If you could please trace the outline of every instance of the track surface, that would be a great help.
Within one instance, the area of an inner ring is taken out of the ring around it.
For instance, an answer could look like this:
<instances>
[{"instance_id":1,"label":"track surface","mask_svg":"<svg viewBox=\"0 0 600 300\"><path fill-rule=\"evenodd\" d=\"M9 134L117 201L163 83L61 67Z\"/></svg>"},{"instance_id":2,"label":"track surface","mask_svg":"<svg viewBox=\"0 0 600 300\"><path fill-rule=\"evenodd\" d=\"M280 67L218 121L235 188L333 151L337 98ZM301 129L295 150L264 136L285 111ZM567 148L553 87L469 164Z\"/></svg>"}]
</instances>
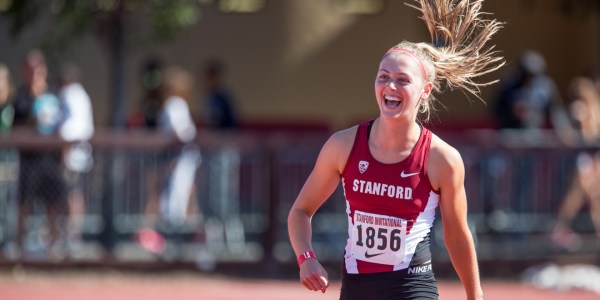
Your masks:
<instances>
[{"instance_id":1,"label":"track surface","mask_svg":"<svg viewBox=\"0 0 600 300\"><path fill-rule=\"evenodd\" d=\"M89 272L52 273L48 272L40 273L14 272L0 273L0 300L110 300L133 299L154 300L163 299L192 300L205 299L218 300L243 299L282 300L337 299L340 285L339 281L333 282L325 294L305 290L300 284L294 281L282 280L243 279L193 274L154 274L150 275L111 273L98 274ZM514 282L484 281L483 286L486 300L506 299L515 300L523 299L534 300L575 299L579 300L600 299L600 295L584 291L568 291L564 292L541 290ZM465 299L461 286L458 282L439 281L440 299Z\"/></svg>"}]
</instances>

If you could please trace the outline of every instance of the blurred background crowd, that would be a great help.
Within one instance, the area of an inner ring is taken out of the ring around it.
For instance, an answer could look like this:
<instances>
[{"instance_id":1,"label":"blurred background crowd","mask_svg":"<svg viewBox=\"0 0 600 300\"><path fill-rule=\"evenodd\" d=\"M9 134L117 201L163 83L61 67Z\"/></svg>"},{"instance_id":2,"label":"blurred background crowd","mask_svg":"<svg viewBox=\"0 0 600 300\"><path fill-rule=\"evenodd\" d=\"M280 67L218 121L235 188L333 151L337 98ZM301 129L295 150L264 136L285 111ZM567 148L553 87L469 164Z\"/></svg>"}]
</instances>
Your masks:
<instances>
[{"instance_id":1,"label":"blurred background crowd","mask_svg":"<svg viewBox=\"0 0 600 300\"><path fill-rule=\"evenodd\" d=\"M121 0L70 0L34 1L0 0L0 262L7 264L51 262L62 265L82 263L190 264L206 272L227 264L254 266L263 263L275 274L294 266L295 258L287 238L286 219L290 207L312 167L323 142L333 132L377 115L372 89L376 65L385 51L402 40L429 41L426 29L416 19L416 11L398 0L189 0L167 1ZM442 107L427 126L458 149L465 160L470 223L475 237L483 276L502 274L518 275L524 268L545 262L599 264L600 254L600 1L566 0L485 1L484 8L506 24L493 42L506 58L507 66L489 78L499 78L498 84L482 89L482 102L460 93L448 93L440 97ZM339 189L314 217L314 246L320 258L338 272L346 233L345 202ZM440 273L449 272L449 261L439 233L433 246Z\"/></svg>"}]
</instances>

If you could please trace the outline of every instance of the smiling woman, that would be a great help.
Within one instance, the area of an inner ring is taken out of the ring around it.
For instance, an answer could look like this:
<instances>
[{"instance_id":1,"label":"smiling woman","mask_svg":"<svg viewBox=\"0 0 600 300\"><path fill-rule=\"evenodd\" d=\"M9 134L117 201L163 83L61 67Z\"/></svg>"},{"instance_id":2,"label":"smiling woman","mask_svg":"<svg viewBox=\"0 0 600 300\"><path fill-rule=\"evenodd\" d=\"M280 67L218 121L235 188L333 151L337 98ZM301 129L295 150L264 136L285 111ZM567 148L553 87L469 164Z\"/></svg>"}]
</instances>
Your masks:
<instances>
[{"instance_id":1,"label":"smiling woman","mask_svg":"<svg viewBox=\"0 0 600 300\"><path fill-rule=\"evenodd\" d=\"M500 68L504 62L491 47L485 48L485 44L501 26L496 20L483 20L480 11L483 0L419 0L419 8L430 31L433 43L415 43L403 41L386 52L380 62L375 80L375 96L379 109L379 117L333 134L324 145L313 169L289 213L288 222L289 236L297 256L306 258L299 261L301 283L309 290L325 292L328 286L328 276L313 251L311 244L311 217L333 192L341 180L346 200L349 237L345 248L343 276L340 299L438 299L438 290L432 267L430 247L430 235L438 204L443 217L444 239L454 267L461 280L468 299L479 299L483 297L473 239L467 225L467 205L464 184L464 166L459 152L429 131L418 118L419 113L424 114L424 121L428 120L435 94L446 88L459 88L478 97L479 88L494 82L477 82L476 78Z\"/></svg>"}]
</instances>

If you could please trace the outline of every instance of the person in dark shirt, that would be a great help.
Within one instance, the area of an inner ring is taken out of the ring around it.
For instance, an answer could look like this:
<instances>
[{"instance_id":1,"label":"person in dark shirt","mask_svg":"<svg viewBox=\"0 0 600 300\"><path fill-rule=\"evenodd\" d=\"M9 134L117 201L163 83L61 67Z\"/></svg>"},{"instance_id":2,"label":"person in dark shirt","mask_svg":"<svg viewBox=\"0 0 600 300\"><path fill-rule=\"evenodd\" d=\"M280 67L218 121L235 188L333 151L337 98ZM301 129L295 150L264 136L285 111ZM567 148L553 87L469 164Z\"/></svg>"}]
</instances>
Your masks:
<instances>
[{"instance_id":1,"label":"person in dark shirt","mask_svg":"<svg viewBox=\"0 0 600 300\"><path fill-rule=\"evenodd\" d=\"M563 142L568 143L572 138L573 131L566 110L555 83L546 73L546 63L544 58L539 52L532 50L525 50L519 57L517 68L505 79L500 87L494 112L499 129L519 129L525 132L551 127Z\"/></svg>"},{"instance_id":2,"label":"person in dark shirt","mask_svg":"<svg viewBox=\"0 0 600 300\"><path fill-rule=\"evenodd\" d=\"M61 258L63 254L58 238L59 232L58 215L67 211L66 184L62 172L62 151L60 147L44 149L19 149L19 213L17 235L17 246L21 255L27 247L23 243L26 221L34 205L38 201L45 206L49 236L48 247L50 258ZM44 54L38 50L32 50L27 54L23 64L23 85L18 89L15 101L15 126L31 126L39 135L55 135L58 129L62 118L59 100L49 89L47 81L48 72Z\"/></svg>"},{"instance_id":3,"label":"person in dark shirt","mask_svg":"<svg viewBox=\"0 0 600 300\"><path fill-rule=\"evenodd\" d=\"M157 120L160 108L161 101L160 96L160 87L162 84L164 74L163 60L157 56L149 56L142 62L139 75L139 81L141 88L141 96L136 108L128 115L127 126L130 128L144 128L150 130L156 129L157 125Z\"/></svg>"},{"instance_id":4,"label":"person in dark shirt","mask_svg":"<svg viewBox=\"0 0 600 300\"><path fill-rule=\"evenodd\" d=\"M232 97L225 87L223 87L222 82L223 65L220 61L214 60L207 63L204 74L205 100L204 99L206 125L211 128L221 129L234 128L237 126L237 120Z\"/></svg>"}]
</instances>

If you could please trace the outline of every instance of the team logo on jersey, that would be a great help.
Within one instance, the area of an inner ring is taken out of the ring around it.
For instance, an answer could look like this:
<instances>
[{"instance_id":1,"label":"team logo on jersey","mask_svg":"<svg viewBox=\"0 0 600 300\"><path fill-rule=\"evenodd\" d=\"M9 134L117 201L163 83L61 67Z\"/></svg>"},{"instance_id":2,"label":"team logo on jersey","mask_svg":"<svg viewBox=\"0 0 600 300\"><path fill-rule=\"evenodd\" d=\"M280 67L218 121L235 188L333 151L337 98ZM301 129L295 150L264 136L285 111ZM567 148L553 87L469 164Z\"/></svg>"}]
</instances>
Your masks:
<instances>
[{"instance_id":1,"label":"team logo on jersey","mask_svg":"<svg viewBox=\"0 0 600 300\"><path fill-rule=\"evenodd\" d=\"M358 165L359 171L361 174L365 172L367 169L369 165L370 164L366 161L361 160Z\"/></svg>"}]
</instances>

